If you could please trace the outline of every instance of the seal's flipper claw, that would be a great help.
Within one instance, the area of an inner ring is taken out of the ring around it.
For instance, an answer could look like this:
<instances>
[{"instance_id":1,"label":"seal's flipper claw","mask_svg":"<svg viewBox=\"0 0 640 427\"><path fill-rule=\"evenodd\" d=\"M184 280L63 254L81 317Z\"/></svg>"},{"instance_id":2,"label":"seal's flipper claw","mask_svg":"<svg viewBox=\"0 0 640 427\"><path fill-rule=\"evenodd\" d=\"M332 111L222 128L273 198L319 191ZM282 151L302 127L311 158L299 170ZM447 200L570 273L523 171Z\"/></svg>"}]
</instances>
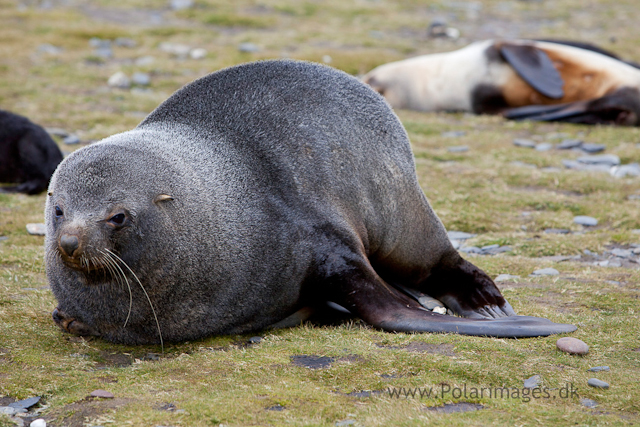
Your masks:
<instances>
[{"instance_id":1,"label":"seal's flipper claw","mask_svg":"<svg viewBox=\"0 0 640 427\"><path fill-rule=\"evenodd\" d=\"M64 331L75 335L84 336L101 336L95 329L80 321L68 315L64 312L56 308L52 313L52 317L55 323Z\"/></svg>"}]
</instances>

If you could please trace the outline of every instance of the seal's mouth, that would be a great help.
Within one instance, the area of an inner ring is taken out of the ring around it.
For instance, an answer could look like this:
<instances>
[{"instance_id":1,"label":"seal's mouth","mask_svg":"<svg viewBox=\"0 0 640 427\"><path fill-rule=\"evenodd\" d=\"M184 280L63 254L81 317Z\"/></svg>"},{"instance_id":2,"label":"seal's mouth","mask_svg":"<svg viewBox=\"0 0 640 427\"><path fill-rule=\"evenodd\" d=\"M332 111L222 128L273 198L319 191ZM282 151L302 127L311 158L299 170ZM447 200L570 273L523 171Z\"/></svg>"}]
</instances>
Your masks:
<instances>
[{"instance_id":1,"label":"seal's mouth","mask_svg":"<svg viewBox=\"0 0 640 427\"><path fill-rule=\"evenodd\" d=\"M75 257L71 257L65 254L64 251L58 251L61 259L66 266L77 271L85 272L86 273L100 271L107 269L107 265L105 261L99 257L88 256L83 253L82 255Z\"/></svg>"}]
</instances>

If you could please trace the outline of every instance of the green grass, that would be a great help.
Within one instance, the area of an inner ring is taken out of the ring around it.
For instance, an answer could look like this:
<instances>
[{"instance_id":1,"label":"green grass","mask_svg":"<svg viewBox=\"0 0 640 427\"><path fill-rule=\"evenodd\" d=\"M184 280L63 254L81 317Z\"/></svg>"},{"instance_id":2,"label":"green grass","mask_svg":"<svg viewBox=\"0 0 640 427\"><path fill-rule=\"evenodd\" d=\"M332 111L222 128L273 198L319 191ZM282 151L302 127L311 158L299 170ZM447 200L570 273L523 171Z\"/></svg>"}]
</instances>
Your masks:
<instances>
[{"instance_id":1,"label":"green grass","mask_svg":"<svg viewBox=\"0 0 640 427\"><path fill-rule=\"evenodd\" d=\"M148 353L160 353L159 347L128 347L61 334L50 318L56 303L46 283L42 237L26 235L25 224L42 221L44 196L0 195L0 254L0 396L18 399L41 395L47 407L42 414L52 426L115 425L233 426L238 425L331 425L353 419L356 425L623 425L640 423L639 285L640 270L596 266L575 262L555 263L544 256L580 254L585 249L600 253L610 244L640 243L640 201L627 198L640 192L640 180L564 170L560 160L577 158L574 152L539 152L513 146L514 137L554 142L557 132L604 145L624 163L639 162L640 129L506 122L496 117L397 111L413 142L419 182L447 229L479 233L468 245L509 244L514 251L494 257L468 256L493 277L505 272L521 277L499 285L517 312L578 325L574 336L591 345L589 355L579 358L555 350L556 337L511 340L423 334L391 334L375 330L357 321L333 327L312 325L261 333L261 344L247 345L248 336L219 337L168 346L158 360L149 360ZM152 24L150 12L158 3L147 0L120 1L115 12L112 1L94 1L89 16L80 7L18 8L14 1L0 0L0 105L48 127L63 127L84 139L98 139L130 129L177 88L212 71L244 61L284 57L322 61L353 74L363 74L379 64L419 54L452 50L499 30L525 37L557 37L594 42L631 59L640 60L638 22L640 13L634 0L565 0L542 2L489 0L472 3L409 0L389 1L197 0L193 9L177 12L161 9L162 24ZM395 398L384 392L389 388L496 387L521 388L524 380L537 373L555 396L569 382L577 389L579 397L539 399L437 396L428 398ZM141 70L151 75L150 94L107 88L107 78L119 70L129 74ZM113 47L114 60L95 61L89 38L134 38L136 48ZM463 33L460 41L428 39L425 34L429 22L442 16ZM157 48L163 41L207 49L204 60L179 60ZM483 404L484 410L448 415L425 411L424 407L464 401ZM336 359L330 368L313 370L291 364L294 355L330 356ZM601 224L586 232L572 222L574 215L596 216ZM561 276L532 278L531 271L546 267L558 268ZM107 389L117 397L113 400L86 399L93 389ZM585 384L593 376L611 383L610 390L597 390ZM57 56L37 52L44 42L63 48ZM454 355L410 351L412 344L421 348L445 348ZM246 41L260 46L258 53L240 53L236 47ZM571 228L569 236L544 234L546 228ZM580 406L581 397L598 401L596 410ZM468 153L449 153L447 146L469 145ZM587 373L588 367L610 365L611 372ZM155 62L138 67L136 58L153 55ZM364 398L347 395L359 391L383 391ZM460 138L442 136L443 131L466 131ZM128 13L139 13L139 23L125 19ZM0 426L14 425L0 415ZM159 409L173 403L174 410ZM285 410L269 410L278 404Z\"/></svg>"}]
</instances>

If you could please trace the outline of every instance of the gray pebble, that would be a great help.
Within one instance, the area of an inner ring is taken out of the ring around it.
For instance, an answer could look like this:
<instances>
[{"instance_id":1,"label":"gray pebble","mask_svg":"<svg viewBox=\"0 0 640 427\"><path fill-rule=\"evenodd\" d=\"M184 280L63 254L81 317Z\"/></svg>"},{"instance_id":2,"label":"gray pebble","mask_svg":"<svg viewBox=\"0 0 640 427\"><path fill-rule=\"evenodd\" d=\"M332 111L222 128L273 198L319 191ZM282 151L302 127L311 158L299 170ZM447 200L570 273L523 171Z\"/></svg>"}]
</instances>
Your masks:
<instances>
[{"instance_id":1,"label":"gray pebble","mask_svg":"<svg viewBox=\"0 0 640 427\"><path fill-rule=\"evenodd\" d=\"M12 407L4 406L0 406L0 414L4 414L10 416L12 416L16 414L17 413L17 409Z\"/></svg>"},{"instance_id":2,"label":"gray pebble","mask_svg":"<svg viewBox=\"0 0 640 427\"><path fill-rule=\"evenodd\" d=\"M141 86L146 86L150 84L151 80L149 74L140 72L137 72L133 74L131 79L132 83Z\"/></svg>"},{"instance_id":3,"label":"gray pebble","mask_svg":"<svg viewBox=\"0 0 640 427\"><path fill-rule=\"evenodd\" d=\"M578 339L570 337L564 337L557 340L556 345L559 350L566 353L572 354L583 355L587 354L589 350L589 346L584 342Z\"/></svg>"},{"instance_id":4,"label":"gray pebble","mask_svg":"<svg viewBox=\"0 0 640 427\"><path fill-rule=\"evenodd\" d=\"M447 150L450 152L455 152L453 153L460 152L466 152L470 149L469 148L468 146L452 146L447 148Z\"/></svg>"},{"instance_id":5,"label":"gray pebble","mask_svg":"<svg viewBox=\"0 0 640 427\"><path fill-rule=\"evenodd\" d=\"M37 49L38 53L42 53L52 55L56 55L60 54L63 50L62 48L49 44L44 43L46 44L43 44L39 45Z\"/></svg>"},{"instance_id":6,"label":"gray pebble","mask_svg":"<svg viewBox=\"0 0 640 427\"><path fill-rule=\"evenodd\" d=\"M602 172L609 173L612 165L604 164L588 164L582 163L578 161L572 160L568 160L564 159L566 160L562 160L562 163L566 168L581 171Z\"/></svg>"},{"instance_id":7,"label":"gray pebble","mask_svg":"<svg viewBox=\"0 0 640 427\"><path fill-rule=\"evenodd\" d=\"M566 229L561 229L549 228L551 229L546 229L543 231L547 234L569 234L570 232L570 230Z\"/></svg>"},{"instance_id":8,"label":"gray pebble","mask_svg":"<svg viewBox=\"0 0 640 427\"><path fill-rule=\"evenodd\" d=\"M587 143L583 143L580 147L581 150L588 153L596 153L604 151L606 148L606 146L601 144Z\"/></svg>"},{"instance_id":9,"label":"gray pebble","mask_svg":"<svg viewBox=\"0 0 640 427\"><path fill-rule=\"evenodd\" d=\"M531 168L536 169L537 167L536 165L523 162L519 161L515 161L511 162L511 165L521 167Z\"/></svg>"},{"instance_id":10,"label":"gray pebble","mask_svg":"<svg viewBox=\"0 0 640 427\"><path fill-rule=\"evenodd\" d=\"M258 52L260 51L260 47L252 43L242 43L238 46L238 50L241 52L248 53L253 53Z\"/></svg>"},{"instance_id":11,"label":"gray pebble","mask_svg":"<svg viewBox=\"0 0 640 427\"><path fill-rule=\"evenodd\" d=\"M92 37L88 42L91 47L96 48L111 48L111 41L106 39L102 39L97 37Z\"/></svg>"},{"instance_id":12,"label":"gray pebble","mask_svg":"<svg viewBox=\"0 0 640 427\"><path fill-rule=\"evenodd\" d=\"M624 258L628 258L632 257L634 253L630 250L626 249L615 248L609 252L611 253L611 254L618 257Z\"/></svg>"},{"instance_id":13,"label":"gray pebble","mask_svg":"<svg viewBox=\"0 0 640 427\"><path fill-rule=\"evenodd\" d=\"M45 128L45 129L50 135L59 137L63 138L69 135L69 133L65 130L61 128Z\"/></svg>"},{"instance_id":14,"label":"gray pebble","mask_svg":"<svg viewBox=\"0 0 640 427\"><path fill-rule=\"evenodd\" d=\"M262 337L256 336L249 338L248 342L252 344L257 344L261 342L262 341Z\"/></svg>"},{"instance_id":15,"label":"gray pebble","mask_svg":"<svg viewBox=\"0 0 640 427\"><path fill-rule=\"evenodd\" d=\"M172 10L182 10L190 8L193 6L193 0L171 0L170 2L170 6Z\"/></svg>"},{"instance_id":16,"label":"gray pebble","mask_svg":"<svg viewBox=\"0 0 640 427\"><path fill-rule=\"evenodd\" d=\"M534 276L556 275L559 275L559 271L553 268L542 268L544 269L539 269L534 271L531 275Z\"/></svg>"},{"instance_id":17,"label":"gray pebble","mask_svg":"<svg viewBox=\"0 0 640 427\"><path fill-rule=\"evenodd\" d=\"M588 385L592 387L599 388L607 389L610 387L609 384L601 380L594 378L590 378L588 381Z\"/></svg>"},{"instance_id":18,"label":"gray pebble","mask_svg":"<svg viewBox=\"0 0 640 427\"><path fill-rule=\"evenodd\" d=\"M588 408L594 408L599 404L595 401L590 399L584 398L580 400L580 404Z\"/></svg>"},{"instance_id":19,"label":"gray pebble","mask_svg":"<svg viewBox=\"0 0 640 427\"><path fill-rule=\"evenodd\" d=\"M501 246L498 244L491 244L493 245L489 245L481 247L482 250L484 251L492 249L498 248Z\"/></svg>"},{"instance_id":20,"label":"gray pebble","mask_svg":"<svg viewBox=\"0 0 640 427\"><path fill-rule=\"evenodd\" d=\"M27 224L26 225L26 229L29 234L34 235L44 236L45 234L45 225L42 223L29 223Z\"/></svg>"},{"instance_id":21,"label":"gray pebble","mask_svg":"<svg viewBox=\"0 0 640 427\"><path fill-rule=\"evenodd\" d=\"M537 374L533 376L524 381L524 388L531 389L535 389L533 388L539 387L542 381L542 377L541 376Z\"/></svg>"},{"instance_id":22,"label":"gray pebble","mask_svg":"<svg viewBox=\"0 0 640 427\"><path fill-rule=\"evenodd\" d=\"M111 87L125 89L129 88L131 86L131 82L128 76L124 72L119 71L111 76L108 80L108 85Z\"/></svg>"},{"instance_id":23,"label":"gray pebble","mask_svg":"<svg viewBox=\"0 0 640 427\"><path fill-rule=\"evenodd\" d=\"M501 282L520 278L520 276L507 274L499 274L494 280L494 282Z\"/></svg>"},{"instance_id":24,"label":"gray pebble","mask_svg":"<svg viewBox=\"0 0 640 427\"><path fill-rule=\"evenodd\" d=\"M597 256L598 254L591 251L587 249L584 249L583 252L584 254L593 256Z\"/></svg>"},{"instance_id":25,"label":"gray pebble","mask_svg":"<svg viewBox=\"0 0 640 427\"><path fill-rule=\"evenodd\" d=\"M640 165L637 163L631 163L633 164L621 165L611 168L610 173L613 177L618 178L623 178L627 176L633 177L640 176Z\"/></svg>"},{"instance_id":26,"label":"gray pebble","mask_svg":"<svg viewBox=\"0 0 640 427\"><path fill-rule=\"evenodd\" d=\"M464 131L445 131L447 132L442 132L441 135L443 137L448 137L452 138L461 137L465 135L467 133Z\"/></svg>"},{"instance_id":27,"label":"gray pebble","mask_svg":"<svg viewBox=\"0 0 640 427\"><path fill-rule=\"evenodd\" d=\"M67 145L75 145L80 143L80 138L77 136L73 134L71 134L64 138L63 139L63 143Z\"/></svg>"},{"instance_id":28,"label":"gray pebble","mask_svg":"<svg viewBox=\"0 0 640 427\"><path fill-rule=\"evenodd\" d=\"M205 58L207 54L206 50L202 48L196 48L191 50L189 55L192 59L199 60Z\"/></svg>"},{"instance_id":29,"label":"gray pebble","mask_svg":"<svg viewBox=\"0 0 640 427\"><path fill-rule=\"evenodd\" d=\"M466 253L475 254L479 254L483 253L482 249L479 248L474 246L467 246L469 247L464 247L460 248L460 251Z\"/></svg>"},{"instance_id":30,"label":"gray pebble","mask_svg":"<svg viewBox=\"0 0 640 427\"><path fill-rule=\"evenodd\" d=\"M188 56L191 49L188 45L166 42L164 42L159 45L160 50L171 54L183 59Z\"/></svg>"},{"instance_id":31,"label":"gray pebble","mask_svg":"<svg viewBox=\"0 0 640 427\"><path fill-rule=\"evenodd\" d=\"M46 427L47 425L46 421L44 419L40 418L35 420L30 423L30 427Z\"/></svg>"},{"instance_id":32,"label":"gray pebble","mask_svg":"<svg viewBox=\"0 0 640 427\"><path fill-rule=\"evenodd\" d=\"M419 297L418 298L418 302L425 308L432 311L436 308L445 308L444 304L440 301L427 295L423 295Z\"/></svg>"},{"instance_id":33,"label":"gray pebble","mask_svg":"<svg viewBox=\"0 0 640 427\"><path fill-rule=\"evenodd\" d=\"M598 224L598 220L592 217L579 215L581 216L575 216L573 220L575 222L574 223L585 226L595 226Z\"/></svg>"},{"instance_id":34,"label":"gray pebble","mask_svg":"<svg viewBox=\"0 0 640 427\"><path fill-rule=\"evenodd\" d=\"M562 149L572 149L581 146L583 143L583 141L578 139L565 139L555 148Z\"/></svg>"},{"instance_id":35,"label":"gray pebble","mask_svg":"<svg viewBox=\"0 0 640 427\"><path fill-rule=\"evenodd\" d=\"M335 423L335 426L339 427L343 427L353 425L357 422L356 421L351 419L345 419L347 420L340 421Z\"/></svg>"},{"instance_id":36,"label":"gray pebble","mask_svg":"<svg viewBox=\"0 0 640 427\"><path fill-rule=\"evenodd\" d=\"M535 141L528 139L517 138L513 140L513 144L519 147L529 148L533 148L537 147Z\"/></svg>"},{"instance_id":37,"label":"gray pebble","mask_svg":"<svg viewBox=\"0 0 640 427\"><path fill-rule=\"evenodd\" d=\"M135 64L136 65L141 67L150 65L155 62L155 57L147 55L136 59Z\"/></svg>"},{"instance_id":38,"label":"gray pebble","mask_svg":"<svg viewBox=\"0 0 640 427\"><path fill-rule=\"evenodd\" d=\"M483 252L488 255L496 255L498 254L512 251L512 248L509 246L500 246L495 248L489 249L485 249Z\"/></svg>"},{"instance_id":39,"label":"gray pebble","mask_svg":"<svg viewBox=\"0 0 640 427\"><path fill-rule=\"evenodd\" d=\"M536 151L538 151L542 152L551 150L553 147L554 146L550 143L548 143L544 142L546 143L541 143L536 145L535 148Z\"/></svg>"},{"instance_id":40,"label":"gray pebble","mask_svg":"<svg viewBox=\"0 0 640 427\"><path fill-rule=\"evenodd\" d=\"M466 240L477 236L477 234L474 234L457 231L448 231L448 236L450 240Z\"/></svg>"},{"instance_id":41,"label":"gray pebble","mask_svg":"<svg viewBox=\"0 0 640 427\"><path fill-rule=\"evenodd\" d=\"M589 369L587 370L590 372L611 371L609 366L597 366Z\"/></svg>"},{"instance_id":42,"label":"gray pebble","mask_svg":"<svg viewBox=\"0 0 640 427\"><path fill-rule=\"evenodd\" d=\"M137 46L137 42L134 40L130 38L124 37L117 37L114 42L116 46L128 48L133 48Z\"/></svg>"},{"instance_id":43,"label":"gray pebble","mask_svg":"<svg viewBox=\"0 0 640 427\"><path fill-rule=\"evenodd\" d=\"M28 409L36 405L41 400L41 396L36 396L34 397L33 397L17 401L9 404L8 406L13 408L20 409Z\"/></svg>"},{"instance_id":44,"label":"gray pebble","mask_svg":"<svg viewBox=\"0 0 640 427\"><path fill-rule=\"evenodd\" d=\"M458 250L461 246L461 245L460 241L456 240L452 240L450 241L454 249Z\"/></svg>"},{"instance_id":45,"label":"gray pebble","mask_svg":"<svg viewBox=\"0 0 640 427\"><path fill-rule=\"evenodd\" d=\"M600 155L584 156L578 158L577 161L584 164L593 165L601 165L616 166L620 164L620 159L617 155L609 154Z\"/></svg>"},{"instance_id":46,"label":"gray pebble","mask_svg":"<svg viewBox=\"0 0 640 427\"><path fill-rule=\"evenodd\" d=\"M96 48L94 51L94 55L104 59L109 59L113 58L113 52L111 48L112 47L99 47L101 48Z\"/></svg>"}]
</instances>

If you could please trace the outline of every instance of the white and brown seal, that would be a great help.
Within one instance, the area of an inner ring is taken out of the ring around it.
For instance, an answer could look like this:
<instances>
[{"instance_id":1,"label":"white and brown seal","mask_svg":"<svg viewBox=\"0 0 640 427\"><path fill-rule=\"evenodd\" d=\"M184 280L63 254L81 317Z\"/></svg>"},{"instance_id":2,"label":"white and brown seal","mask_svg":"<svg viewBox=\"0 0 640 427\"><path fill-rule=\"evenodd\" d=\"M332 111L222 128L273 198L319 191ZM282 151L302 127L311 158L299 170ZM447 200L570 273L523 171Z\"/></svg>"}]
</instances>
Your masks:
<instances>
[{"instance_id":1,"label":"white and brown seal","mask_svg":"<svg viewBox=\"0 0 640 427\"><path fill-rule=\"evenodd\" d=\"M384 96L393 107L425 111L464 111L479 114L502 114L511 119L529 119L543 121L561 121L590 124L640 125L640 71L637 64L620 59L614 54L591 44L567 41L509 40L488 40L473 43L457 51L420 56L379 66L365 75L362 79Z\"/></svg>"},{"instance_id":2,"label":"white and brown seal","mask_svg":"<svg viewBox=\"0 0 640 427\"><path fill-rule=\"evenodd\" d=\"M46 208L46 273L59 304L53 319L68 332L97 335L114 342L136 344L188 340L216 334L244 333L268 327L304 308L335 302L372 325L390 331L444 332L505 337L537 336L572 331L575 327L532 317L517 316L485 273L459 256L419 187L407 134L383 98L355 78L326 66L294 61L265 61L233 67L212 74L183 87L155 110L134 130L113 136L69 155L53 176ZM394 286L401 285L435 297L466 319L429 312Z\"/></svg>"}]
</instances>

